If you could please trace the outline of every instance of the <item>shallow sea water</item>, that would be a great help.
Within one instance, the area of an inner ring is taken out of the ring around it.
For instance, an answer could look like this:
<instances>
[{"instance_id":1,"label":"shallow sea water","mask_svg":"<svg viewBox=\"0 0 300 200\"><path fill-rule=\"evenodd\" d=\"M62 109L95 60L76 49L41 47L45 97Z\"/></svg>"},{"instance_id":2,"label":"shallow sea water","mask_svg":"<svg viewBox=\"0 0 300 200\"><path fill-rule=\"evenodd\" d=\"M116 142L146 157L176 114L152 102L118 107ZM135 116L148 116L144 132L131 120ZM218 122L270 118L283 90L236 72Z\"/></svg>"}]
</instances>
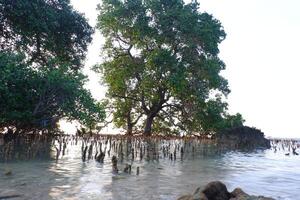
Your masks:
<instances>
[{"instance_id":1,"label":"shallow sea water","mask_svg":"<svg viewBox=\"0 0 300 200\"><path fill-rule=\"evenodd\" d=\"M118 164L119 170L123 169L125 163L132 163L132 174L121 173L117 174L112 173L111 160L112 153L109 158L107 154L103 164L98 163L94 160L82 162L80 145L67 148L66 155L61 158L57 162L53 160L19 161L4 163L0 163L0 197L12 194L18 194L22 196L14 199L28 199L37 200L58 199L75 200L79 199L94 200L123 200L140 199L159 200L173 200L184 194L192 193L197 187L201 187L211 181L218 180L222 181L227 185L229 192L237 187L241 187L248 194L269 196L276 199L287 200L295 200L300 199L300 156L285 156L285 151L279 151L275 154L273 150L260 150L253 152L244 152L230 151L226 153L214 155L199 155L196 153L192 156L185 156L182 161L179 156L176 161L162 158L152 161L139 160L131 162L130 160ZM12 170L12 176L5 176L4 171L8 169ZM140 166L140 174L136 176L136 168Z\"/></svg>"}]
</instances>

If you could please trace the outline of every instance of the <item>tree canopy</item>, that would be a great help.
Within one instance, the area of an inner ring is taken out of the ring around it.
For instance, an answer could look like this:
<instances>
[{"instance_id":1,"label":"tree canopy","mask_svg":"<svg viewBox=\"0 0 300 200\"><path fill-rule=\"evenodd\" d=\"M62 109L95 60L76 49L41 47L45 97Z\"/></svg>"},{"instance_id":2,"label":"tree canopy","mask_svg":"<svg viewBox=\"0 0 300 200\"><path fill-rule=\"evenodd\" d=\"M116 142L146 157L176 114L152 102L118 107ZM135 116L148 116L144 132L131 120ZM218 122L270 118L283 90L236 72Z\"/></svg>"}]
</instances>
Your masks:
<instances>
[{"instance_id":1,"label":"tree canopy","mask_svg":"<svg viewBox=\"0 0 300 200\"><path fill-rule=\"evenodd\" d=\"M28 61L41 63L45 65L50 57L59 59L60 61L69 62L70 67L77 69L81 66L87 50L87 45L91 42L93 30L83 15L74 10L70 4L70 0L0 0L0 47L2 50L21 51L26 54Z\"/></svg>"},{"instance_id":2,"label":"tree canopy","mask_svg":"<svg viewBox=\"0 0 300 200\"><path fill-rule=\"evenodd\" d=\"M0 103L1 110L0 115L0 127L7 127L12 126L23 131L48 128L56 124L59 119L64 118L71 120L77 120L88 127L90 127L99 122L105 117L104 109L101 104L96 104L91 96L90 92L83 88L86 77L80 73L68 70L68 66L62 66L52 69L50 68L53 63L49 62L46 67L39 67L39 70L35 70L29 65L24 62L24 56L16 54L2 52L0 55L0 82L5 83L0 85L0 92L1 96Z\"/></svg>"},{"instance_id":3,"label":"tree canopy","mask_svg":"<svg viewBox=\"0 0 300 200\"><path fill-rule=\"evenodd\" d=\"M93 31L84 16L73 9L68 0L0 0L0 109L0 129L8 128L12 127L19 132L23 132L47 129L52 129L60 119L77 120L83 125L89 128L93 128L98 123L102 122L105 117L104 105L94 100L91 94L84 86L88 78L83 75L80 69L82 62L85 57L87 46L91 41L91 35Z\"/></svg>"},{"instance_id":4,"label":"tree canopy","mask_svg":"<svg viewBox=\"0 0 300 200\"><path fill-rule=\"evenodd\" d=\"M243 120L240 114L232 116L227 113L227 105L223 100L230 92L226 79L220 75L221 70L225 70L225 64L218 56L219 50L218 45L224 40L226 35L220 22L209 14L199 12L199 4L195 1L185 4L183 0L103 0L98 7L99 12L97 28L101 31L106 40L103 49L105 53L104 62L94 69L103 74L103 81L108 87L107 97L110 98L114 114L114 119L118 126L129 127L133 125L142 125L144 134L149 135L153 131L165 131L176 133L183 131L188 133L197 132L211 132L228 126L241 125Z\"/></svg>"}]
</instances>

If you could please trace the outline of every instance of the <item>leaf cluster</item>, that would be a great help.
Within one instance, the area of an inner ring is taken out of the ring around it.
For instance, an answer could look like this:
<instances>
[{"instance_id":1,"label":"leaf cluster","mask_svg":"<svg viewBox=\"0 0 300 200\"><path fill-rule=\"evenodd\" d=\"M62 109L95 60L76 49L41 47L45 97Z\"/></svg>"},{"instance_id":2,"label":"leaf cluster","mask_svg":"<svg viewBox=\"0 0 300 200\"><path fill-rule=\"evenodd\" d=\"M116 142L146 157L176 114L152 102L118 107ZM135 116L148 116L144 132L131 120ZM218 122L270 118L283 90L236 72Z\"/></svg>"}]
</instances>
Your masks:
<instances>
[{"instance_id":1,"label":"leaf cluster","mask_svg":"<svg viewBox=\"0 0 300 200\"><path fill-rule=\"evenodd\" d=\"M43 65L47 64L49 57L58 59L64 62L68 62L72 68L77 69L82 65L82 61L85 57L87 49L87 45L91 42L93 30L83 15L74 10L70 4L70 0L0 0L0 49L14 51L12 50L22 51L27 57L28 61L42 63Z\"/></svg>"},{"instance_id":2,"label":"leaf cluster","mask_svg":"<svg viewBox=\"0 0 300 200\"><path fill-rule=\"evenodd\" d=\"M86 80L85 76L78 72L70 70L67 65L60 65L57 69L54 61L50 60L46 67L39 66L37 70L33 68L25 62L25 56L21 54L15 54L7 52L0 52L0 92L1 96L0 101L0 127L7 127L12 126L24 130L43 129L48 128L57 122L60 118L65 118L69 120L77 120L86 126L90 127L99 122L105 117L104 109L102 105L95 102L90 93L83 86Z\"/></svg>"},{"instance_id":3,"label":"leaf cluster","mask_svg":"<svg viewBox=\"0 0 300 200\"><path fill-rule=\"evenodd\" d=\"M218 56L219 50L217 45L224 40L226 35L220 22L211 15L199 12L199 5L196 0L187 4L180 0L103 0L102 4L97 7L99 11L97 28L101 31L106 40L103 50L106 56L104 62L94 70L102 73L104 82L108 87L108 97L114 100L110 101L122 106L115 107L115 113L125 113L129 111L137 117L140 113L145 116L140 118L143 124L150 124L156 131L185 132L202 131L206 132L218 129L220 121L224 121L227 115L227 103L221 102L223 98L211 99L211 94L216 92L216 96L226 97L230 93L227 80L219 74L225 68L225 64ZM121 124L125 125L125 119Z\"/></svg>"},{"instance_id":4,"label":"leaf cluster","mask_svg":"<svg viewBox=\"0 0 300 200\"><path fill-rule=\"evenodd\" d=\"M0 119L0 129L12 127L25 132L31 130L50 129L57 125L58 121L63 118L69 120L77 120L83 125L89 128L95 128L98 123L102 122L105 117L104 104L97 102L93 99L91 93L83 87L87 80L87 77L83 75L80 69L86 54L88 44L91 42L93 30L83 15L73 9L69 0L0 0Z\"/></svg>"}]
</instances>

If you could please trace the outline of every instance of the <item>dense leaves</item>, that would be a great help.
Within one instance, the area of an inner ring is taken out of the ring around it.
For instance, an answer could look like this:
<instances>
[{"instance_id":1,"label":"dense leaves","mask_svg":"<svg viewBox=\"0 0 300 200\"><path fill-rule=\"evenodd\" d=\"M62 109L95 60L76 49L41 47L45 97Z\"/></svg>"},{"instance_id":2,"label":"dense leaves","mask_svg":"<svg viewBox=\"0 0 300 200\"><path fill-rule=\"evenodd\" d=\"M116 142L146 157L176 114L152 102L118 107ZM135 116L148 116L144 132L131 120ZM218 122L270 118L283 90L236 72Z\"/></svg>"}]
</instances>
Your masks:
<instances>
[{"instance_id":1,"label":"dense leaves","mask_svg":"<svg viewBox=\"0 0 300 200\"><path fill-rule=\"evenodd\" d=\"M81 65L81 63L85 56L88 44L91 42L91 35L93 31L85 18L81 14L74 10L70 4L69 0L0 0L0 46L1 50L20 50L26 54L30 62L38 62L44 65L46 64L49 57L54 57L62 61L70 63L70 67L77 70Z\"/></svg>"},{"instance_id":2,"label":"dense leaves","mask_svg":"<svg viewBox=\"0 0 300 200\"><path fill-rule=\"evenodd\" d=\"M97 123L102 121L105 116L103 105L95 103L91 95L83 86L86 79L81 73L70 71L67 66L62 65L58 68L54 68L50 70L50 66L54 65L49 60L48 67L39 67L38 71L25 63L23 55L2 52L0 55L0 92L1 96L0 101L0 127L14 127L22 131L46 129L56 125L57 121L62 118L69 120L77 120L88 127L92 127Z\"/></svg>"},{"instance_id":3,"label":"dense leaves","mask_svg":"<svg viewBox=\"0 0 300 200\"><path fill-rule=\"evenodd\" d=\"M0 132L8 128L13 128L19 132L37 131L46 129L50 130L56 127L57 123L60 119L73 120L77 120L83 125L89 128L93 128L105 118L104 106L93 99L89 91L83 87L87 79L82 73L80 69L82 62L85 57L87 46L91 41L91 35L93 31L84 16L73 9L68 0L0 0Z\"/></svg>"},{"instance_id":4,"label":"dense leaves","mask_svg":"<svg viewBox=\"0 0 300 200\"><path fill-rule=\"evenodd\" d=\"M227 104L221 101L229 92L227 80L220 75L220 71L225 69L225 65L218 56L219 51L218 45L225 37L225 33L219 21L206 13L198 12L199 5L196 1L186 4L181 0L104 0L99 6L98 27L106 39L106 42L103 49L106 54L105 61L95 69L103 74L103 79L108 87L107 96L112 99L113 108L116 113L115 120L120 124L120 117L125 115L129 119L135 118L130 121L122 120L121 125L126 126L136 120L142 119L142 122L133 123L143 125L145 134L151 134L153 128L157 131L166 131L176 133L183 131L188 133L195 132L210 132L233 123L225 123L228 117L236 119L226 113ZM233 124L242 124L242 120L238 123Z\"/></svg>"}]
</instances>

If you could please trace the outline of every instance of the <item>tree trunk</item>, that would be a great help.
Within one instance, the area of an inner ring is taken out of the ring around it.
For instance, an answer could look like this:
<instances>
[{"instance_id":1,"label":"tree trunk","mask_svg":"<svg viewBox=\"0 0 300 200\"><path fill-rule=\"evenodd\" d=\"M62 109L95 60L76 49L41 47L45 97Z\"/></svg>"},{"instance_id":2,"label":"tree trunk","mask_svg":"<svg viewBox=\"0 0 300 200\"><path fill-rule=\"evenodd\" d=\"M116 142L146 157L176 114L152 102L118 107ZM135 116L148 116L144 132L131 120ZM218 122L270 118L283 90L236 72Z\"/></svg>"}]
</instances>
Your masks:
<instances>
[{"instance_id":1,"label":"tree trunk","mask_svg":"<svg viewBox=\"0 0 300 200\"><path fill-rule=\"evenodd\" d=\"M150 136L151 135L152 125L154 117L150 116L148 116L146 120L146 122L144 130L144 135L146 136Z\"/></svg>"},{"instance_id":2,"label":"tree trunk","mask_svg":"<svg viewBox=\"0 0 300 200\"><path fill-rule=\"evenodd\" d=\"M127 130L126 134L128 135L132 135L133 126L130 122L128 125L127 123Z\"/></svg>"}]
</instances>

